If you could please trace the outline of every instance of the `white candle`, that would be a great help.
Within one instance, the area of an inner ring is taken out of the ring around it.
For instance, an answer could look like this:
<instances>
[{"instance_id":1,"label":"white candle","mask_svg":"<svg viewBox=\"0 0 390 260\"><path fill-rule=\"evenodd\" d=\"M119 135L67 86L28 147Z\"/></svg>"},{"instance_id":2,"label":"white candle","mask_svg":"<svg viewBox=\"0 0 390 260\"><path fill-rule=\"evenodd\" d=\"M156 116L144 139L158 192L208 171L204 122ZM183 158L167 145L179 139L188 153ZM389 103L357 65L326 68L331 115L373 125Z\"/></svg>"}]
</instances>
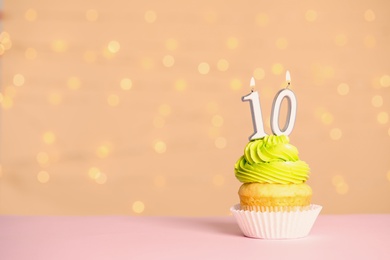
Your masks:
<instances>
[{"instance_id":1,"label":"white candle","mask_svg":"<svg viewBox=\"0 0 390 260\"><path fill-rule=\"evenodd\" d=\"M261 138L267 135L264 130L264 128L261 109L260 105L259 96L257 91L253 91L255 85L255 81L253 77L252 77L250 82L251 92L251 93L243 97L242 96L242 101L250 101L251 109L252 121L255 132L254 134L249 137L249 140L253 140L256 139Z\"/></svg>"},{"instance_id":2,"label":"white candle","mask_svg":"<svg viewBox=\"0 0 390 260\"><path fill-rule=\"evenodd\" d=\"M272 108L271 119L271 126L272 132L276 135L289 135L292 131L295 123L297 106L297 101L294 92L288 88L291 82L291 78L288 70L286 73L287 88L280 90L274 100ZM282 130L279 126L279 122L280 110L281 104L284 98L286 98L288 102L288 108L286 122Z\"/></svg>"}]
</instances>

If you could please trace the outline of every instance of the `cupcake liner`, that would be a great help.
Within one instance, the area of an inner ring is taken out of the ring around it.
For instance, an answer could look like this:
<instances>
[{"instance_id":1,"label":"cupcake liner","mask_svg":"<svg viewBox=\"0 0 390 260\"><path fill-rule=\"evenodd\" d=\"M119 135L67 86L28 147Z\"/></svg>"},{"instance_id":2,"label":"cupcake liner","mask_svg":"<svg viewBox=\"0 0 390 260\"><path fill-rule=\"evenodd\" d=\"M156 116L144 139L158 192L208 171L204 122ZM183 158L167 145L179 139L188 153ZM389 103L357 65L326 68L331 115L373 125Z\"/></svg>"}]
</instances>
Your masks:
<instances>
[{"instance_id":1,"label":"cupcake liner","mask_svg":"<svg viewBox=\"0 0 390 260\"><path fill-rule=\"evenodd\" d=\"M288 239L301 238L308 235L314 223L323 206L312 204L307 208L300 210L299 208L292 211L269 211L263 212L257 211L241 210L239 203L230 208L230 210L235 218L241 230L245 236L253 238L270 239Z\"/></svg>"}]
</instances>

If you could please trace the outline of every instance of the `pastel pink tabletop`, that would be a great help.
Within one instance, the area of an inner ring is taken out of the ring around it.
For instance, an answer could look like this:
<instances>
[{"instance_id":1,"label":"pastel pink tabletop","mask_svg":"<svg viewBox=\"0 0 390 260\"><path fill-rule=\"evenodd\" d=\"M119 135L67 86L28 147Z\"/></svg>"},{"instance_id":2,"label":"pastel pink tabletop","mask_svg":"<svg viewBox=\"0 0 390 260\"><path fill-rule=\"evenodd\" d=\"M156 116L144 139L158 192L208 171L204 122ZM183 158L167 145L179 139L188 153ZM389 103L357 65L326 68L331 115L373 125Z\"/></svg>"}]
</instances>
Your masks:
<instances>
[{"instance_id":1,"label":"pastel pink tabletop","mask_svg":"<svg viewBox=\"0 0 390 260\"><path fill-rule=\"evenodd\" d=\"M292 240L272 240L252 239L243 236L233 217L217 217L197 218L175 217L141 217L119 216L59 217L39 216L0 216L0 260L37 259L73 259L180 259L331 259L390 259L390 215L320 215L308 237Z\"/></svg>"}]
</instances>

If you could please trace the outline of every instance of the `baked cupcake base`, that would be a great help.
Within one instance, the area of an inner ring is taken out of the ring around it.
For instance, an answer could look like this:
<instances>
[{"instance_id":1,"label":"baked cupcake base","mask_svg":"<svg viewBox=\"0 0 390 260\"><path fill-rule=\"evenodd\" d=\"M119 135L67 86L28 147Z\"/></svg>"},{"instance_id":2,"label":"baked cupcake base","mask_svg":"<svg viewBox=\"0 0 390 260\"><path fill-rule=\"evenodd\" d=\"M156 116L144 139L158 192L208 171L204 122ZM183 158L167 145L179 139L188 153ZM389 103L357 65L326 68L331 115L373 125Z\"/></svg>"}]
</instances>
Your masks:
<instances>
[{"instance_id":1,"label":"baked cupcake base","mask_svg":"<svg viewBox=\"0 0 390 260\"><path fill-rule=\"evenodd\" d=\"M312 193L312 189L306 183L294 184L267 184L252 182L254 183L246 183L242 184L238 192L240 199L241 209L245 210L266 211L266 210L273 211L292 211L298 209L306 209L310 204Z\"/></svg>"},{"instance_id":2,"label":"baked cupcake base","mask_svg":"<svg viewBox=\"0 0 390 260\"><path fill-rule=\"evenodd\" d=\"M230 210L235 218L241 230L245 236L253 238L270 239L292 239L304 237L308 235L312 227L323 206L312 204L303 210L299 209L288 211L267 211L263 212L259 211L241 210L240 203L230 208Z\"/></svg>"}]
</instances>

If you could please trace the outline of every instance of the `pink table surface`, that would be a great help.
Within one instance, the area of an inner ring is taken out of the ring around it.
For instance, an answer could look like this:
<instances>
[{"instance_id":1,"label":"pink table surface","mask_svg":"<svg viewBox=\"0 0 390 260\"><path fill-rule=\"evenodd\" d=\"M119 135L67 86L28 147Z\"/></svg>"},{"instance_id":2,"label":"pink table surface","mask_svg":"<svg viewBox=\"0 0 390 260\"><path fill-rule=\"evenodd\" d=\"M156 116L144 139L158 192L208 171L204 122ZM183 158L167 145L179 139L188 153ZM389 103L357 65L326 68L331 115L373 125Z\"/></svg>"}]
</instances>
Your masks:
<instances>
[{"instance_id":1,"label":"pink table surface","mask_svg":"<svg viewBox=\"0 0 390 260\"><path fill-rule=\"evenodd\" d=\"M53 216L0 216L0 260L37 259L73 259L89 259L93 260L106 259L261 259L384 259L390 259L390 215L320 215L308 237L294 240L266 240L246 238L242 234L233 217L207 217L203 218L181 217L145 217L123 216L89 216L85 217Z\"/></svg>"}]
</instances>

